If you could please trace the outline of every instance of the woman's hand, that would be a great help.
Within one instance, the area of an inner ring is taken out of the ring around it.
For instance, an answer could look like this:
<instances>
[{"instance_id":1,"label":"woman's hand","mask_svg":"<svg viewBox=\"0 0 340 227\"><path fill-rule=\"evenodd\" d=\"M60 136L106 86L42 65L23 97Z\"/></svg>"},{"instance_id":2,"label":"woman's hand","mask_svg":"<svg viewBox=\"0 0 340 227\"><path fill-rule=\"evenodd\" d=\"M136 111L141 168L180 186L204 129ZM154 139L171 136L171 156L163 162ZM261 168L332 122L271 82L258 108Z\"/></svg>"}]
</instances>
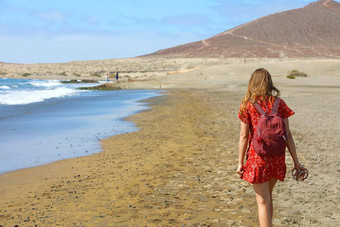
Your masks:
<instances>
[{"instance_id":1,"label":"woman's hand","mask_svg":"<svg viewBox=\"0 0 340 227\"><path fill-rule=\"evenodd\" d=\"M244 171L243 168L243 165L241 164L239 164L236 171L239 175L239 176L241 179Z\"/></svg>"},{"instance_id":2,"label":"woman's hand","mask_svg":"<svg viewBox=\"0 0 340 227\"><path fill-rule=\"evenodd\" d=\"M305 171L308 169L303 166L298 162L296 163L294 163L294 167L300 169L301 171Z\"/></svg>"},{"instance_id":3,"label":"woman's hand","mask_svg":"<svg viewBox=\"0 0 340 227\"><path fill-rule=\"evenodd\" d=\"M298 162L295 162L294 165L294 169L292 170L292 174L293 178L297 181L303 181L308 178L309 173L307 172L309 171Z\"/></svg>"}]
</instances>

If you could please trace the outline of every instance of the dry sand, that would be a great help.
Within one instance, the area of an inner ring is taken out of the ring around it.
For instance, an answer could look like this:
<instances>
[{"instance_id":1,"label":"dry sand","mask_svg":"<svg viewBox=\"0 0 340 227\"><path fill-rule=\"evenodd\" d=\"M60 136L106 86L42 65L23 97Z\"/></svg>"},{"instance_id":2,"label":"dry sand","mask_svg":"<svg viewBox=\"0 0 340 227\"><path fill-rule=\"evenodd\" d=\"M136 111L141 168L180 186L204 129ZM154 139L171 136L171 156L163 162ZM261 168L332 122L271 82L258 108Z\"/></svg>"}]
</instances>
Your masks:
<instances>
[{"instance_id":1,"label":"dry sand","mask_svg":"<svg viewBox=\"0 0 340 227\"><path fill-rule=\"evenodd\" d=\"M263 66L270 70L277 85L282 91L282 97L297 114L289 119L301 161L310 171L310 177L304 182L294 182L287 172L286 182L279 182L274 193L274 226L339 226L339 180L340 175L338 142L340 132L339 117L340 60L294 60L285 61L265 60L243 63L240 58L240 62L206 65L198 68L191 62L182 64L170 71L186 70L184 72L145 78L134 82L120 82L127 88L166 88L167 95L148 100L152 109L127 118L137 124L140 130L136 132L116 136L102 141L104 151L90 156L60 161L48 165L6 173L0 176L0 225L9 226L17 224L21 226L71 225L90 226L258 226L255 198L250 184L237 178L235 171L237 162L239 123L237 117L238 107L251 72L256 68ZM285 72L296 69L306 72L310 77L291 80L285 78ZM288 170L293 168L291 158L287 157ZM209 62L208 58L194 62Z\"/></svg>"}]
</instances>

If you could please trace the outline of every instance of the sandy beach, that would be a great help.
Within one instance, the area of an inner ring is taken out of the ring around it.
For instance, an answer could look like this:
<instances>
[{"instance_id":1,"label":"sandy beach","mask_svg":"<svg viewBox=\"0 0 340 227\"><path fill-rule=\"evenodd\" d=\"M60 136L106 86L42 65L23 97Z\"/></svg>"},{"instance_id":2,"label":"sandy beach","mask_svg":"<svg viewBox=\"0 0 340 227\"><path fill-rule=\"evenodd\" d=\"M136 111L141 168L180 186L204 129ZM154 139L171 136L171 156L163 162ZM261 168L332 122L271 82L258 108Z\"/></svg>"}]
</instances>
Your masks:
<instances>
[{"instance_id":1,"label":"sandy beach","mask_svg":"<svg viewBox=\"0 0 340 227\"><path fill-rule=\"evenodd\" d=\"M337 146L339 139L339 110L340 66L340 60L317 60L269 61L223 63L201 66L183 64L173 68L172 73L163 72L156 76L138 77L133 81L120 82L126 88L162 88L166 95L148 100L152 109L131 116L127 120L135 122L140 130L136 132L115 136L102 141L103 152L89 156L59 161L51 164L7 173L0 176L0 225L39 226L55 225L66 226L74 225L79 226L258 226L256 203L252 187L249 183L239 180L235 172L238 154L238 146L239 122L237 118L238 108L251 72L256 68L263 66L269 69L278 88L282 90L282 98L297 113L289 120L300 160L310 170L310 177L304 182L294 182L288 171L285 183L279 182L274 195L274 226L340 226L339 198L339 150ZM309 77L292 80L285 78L286 71L297 69L307 73ZM288 170L293 168L291 157L286 158ZM201 59L194 64L205 61Z\"/></svg>"}]
</instances>

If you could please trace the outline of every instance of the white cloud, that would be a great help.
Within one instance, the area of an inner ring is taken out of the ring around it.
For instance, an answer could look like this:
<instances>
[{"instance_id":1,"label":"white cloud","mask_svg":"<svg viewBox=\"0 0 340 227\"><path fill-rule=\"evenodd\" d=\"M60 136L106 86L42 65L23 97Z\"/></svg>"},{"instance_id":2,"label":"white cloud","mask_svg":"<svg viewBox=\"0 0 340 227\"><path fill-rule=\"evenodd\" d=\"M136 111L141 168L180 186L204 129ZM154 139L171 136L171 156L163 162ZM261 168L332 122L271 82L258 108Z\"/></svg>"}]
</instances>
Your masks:
<instances>
[{"instance_id":1,"label":"white cloud","mask_svg":"<svg viewBox=\"0 0 340 227\"><path fill-rule=\"evenodd\" d=\"M36 12L34 14L41 19L52 23L59 23L66 22L68 17L67 16L66 14L54 10L54 11Z\"/></svg>"},{"instance_id":2,"label":"white cloud","mask_svg":"<svg viewBox=\"0 0 340 227\"><path fill-rule=\"evenodd\" d=\"M93 25L97 25L99 22L97 18L93 16L89 16L85 18L85 22L86 20L89 24Z\"/></svg>"},{"instance_id":3,"label":"white cloud","mask_svg":"<svg viewBox=\"0 0 340 227\"><path fill-rule=\"evenodd\" d=\"M122 31L112 32L73 32L69 31L61 34L55 33L53 35L48 33L31 33L25 36L9 35L0 34L0 62L27 63L36 63L59 62L83 60L91 60L116 58L133 57L153 52L162 49L192 41L198 38L190 33L175 34L171 36L154 32L126 32Z\"/></svg>"}]
</instances>

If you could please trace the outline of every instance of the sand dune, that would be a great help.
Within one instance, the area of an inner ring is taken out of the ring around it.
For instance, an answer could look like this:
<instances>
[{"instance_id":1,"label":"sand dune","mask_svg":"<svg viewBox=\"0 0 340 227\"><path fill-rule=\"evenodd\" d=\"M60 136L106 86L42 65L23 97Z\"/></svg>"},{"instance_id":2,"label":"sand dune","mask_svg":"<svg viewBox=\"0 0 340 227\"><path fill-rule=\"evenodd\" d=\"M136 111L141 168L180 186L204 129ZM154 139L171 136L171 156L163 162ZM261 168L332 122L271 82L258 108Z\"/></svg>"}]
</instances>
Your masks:
<instances>
[{"instance_id":1,"label":"sand dune","mask_svg":"<svg viewBox=\"0 0 340 227\"><path fill-rule=\"evenodd\" d=\"M125 88L149 88L196 87L227 86L231 83L243 83L249 79L249 76L254 69L261 67L267 68L273 76L285 82L288 81L285 77L288 71L297 70L307 73L308 78L298 78L306 80L306 84L315 79L315 83L321 82L328 83L324 78L329 78L331 84L334 84L333 80L337 81L336 78L340 77L340 59L271 59L267 58L259 59L251 58L247 59L241 58L178 58L171 59L163 58L132 58L127 59L88 61L77 62L42 64L12 64L0 63L0 75L7 78L23 78L58 79L62 80L73 79L84 79L105 80L106 76L117 70L120 72L120 78L121 86Z\"/></svg>"}]
</instances>

